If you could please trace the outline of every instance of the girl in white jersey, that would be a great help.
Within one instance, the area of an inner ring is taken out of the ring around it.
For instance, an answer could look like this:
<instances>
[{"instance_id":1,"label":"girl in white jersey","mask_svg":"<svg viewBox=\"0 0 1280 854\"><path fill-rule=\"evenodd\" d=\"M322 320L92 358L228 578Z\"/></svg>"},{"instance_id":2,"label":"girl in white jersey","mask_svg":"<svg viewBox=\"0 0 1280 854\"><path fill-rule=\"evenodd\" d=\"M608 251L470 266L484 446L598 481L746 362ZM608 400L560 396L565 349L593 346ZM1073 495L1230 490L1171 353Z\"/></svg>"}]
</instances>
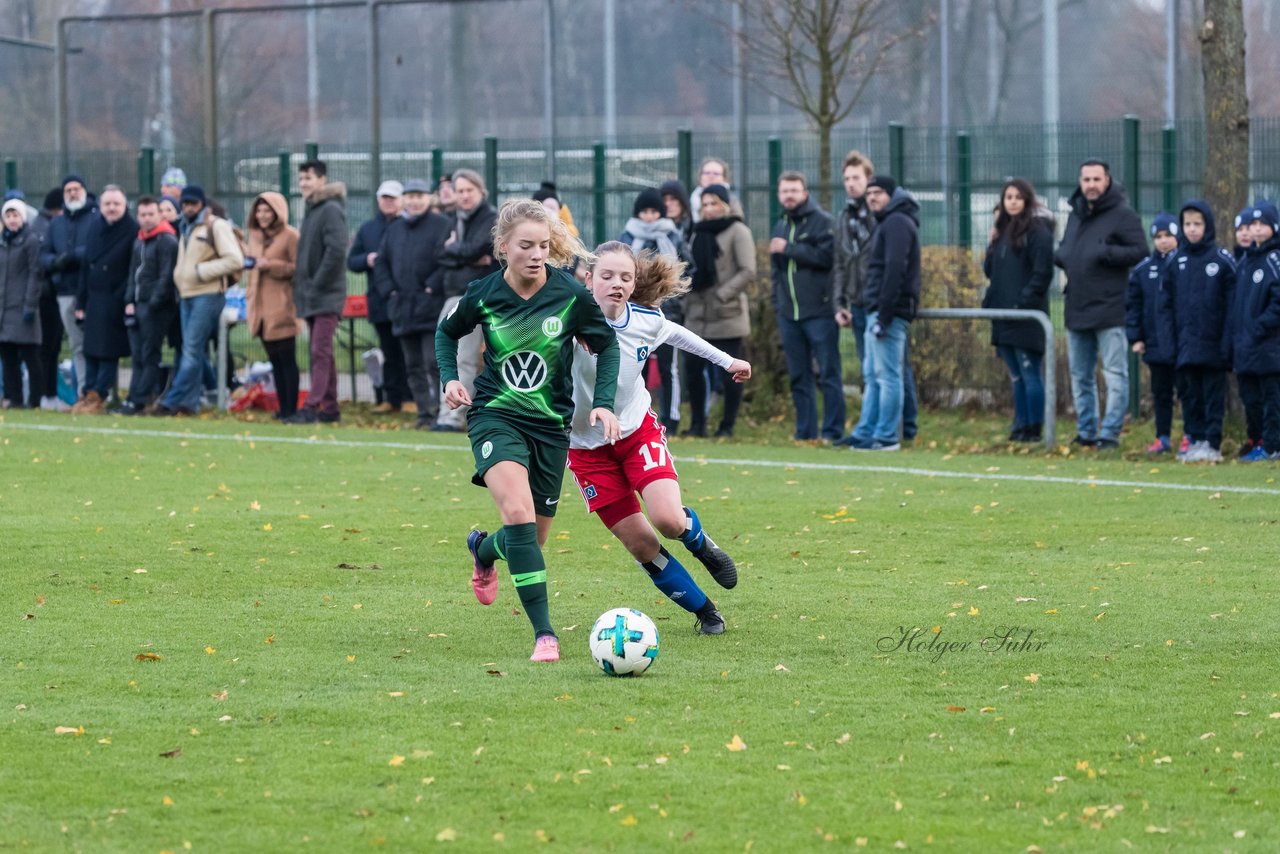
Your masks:
<instances>
[{"instance_id":1,"label":"girl in white jersey","mask_svg":"<svg viewBox=\"0 0 1280 854\"><path fill-rule=\"evenodd\" d=\"M596 376L596 358L581 346L575 350L573 369L575 408L567 463L589 507L649 574L654 584L681 607L695 615L699 634L722 634L726 626L718 610L677 559L660 543L655 528L665 537L680 540L722 587L732 588L738 583L735 562L706 535L695 511L683 505L676 473L661 422L653 412L642 372L650 354L665 342L726 369L738 383L751 377L750 363L727 355L684 328L665 319L656 307L665 299L687 291L689 280L680 278L684 264L648 251L637 257L627 245L613 240L596 248L596 260L587 274L587 285L618 338L620 361L615 407L622 438L612 444L588 418ZM643 498L648 519L641 510L636 494Z\"/></svg>"}]
</instances>

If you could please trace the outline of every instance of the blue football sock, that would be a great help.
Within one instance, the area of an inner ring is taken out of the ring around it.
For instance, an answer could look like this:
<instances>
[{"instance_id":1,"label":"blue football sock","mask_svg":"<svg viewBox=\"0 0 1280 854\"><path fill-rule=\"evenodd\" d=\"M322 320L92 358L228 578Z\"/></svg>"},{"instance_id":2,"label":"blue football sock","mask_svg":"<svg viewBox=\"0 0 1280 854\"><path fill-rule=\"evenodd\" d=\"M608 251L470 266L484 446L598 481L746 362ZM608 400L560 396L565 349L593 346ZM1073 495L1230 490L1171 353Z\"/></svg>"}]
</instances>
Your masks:
<instances>
[{"instance_id":1,"label":"blue football sock","mask_svg":"<svg viewBox=\"0 0 1280 854\"><path fill-rule=\"evenodd\" d=\"M684 510L686 515L686 530L680 537L681 542L688 548L690 552L696 554L702 550L705 543L705 538L700 521L695 511L686 506Z\"/></svg>"},{"instance_id":2,"label":"blue football sock","mask_svg":"<svg viewBox=\"0 0 1280 854\"><path fill-rule=\"evenodd\" d=\"M660 551L653 561L641 564L649 575L655 586L680 607L691 613L697 613L707 604L708 598L677 559L672 556L664 547L660 547Z\"/></svg>"}]
</instances>

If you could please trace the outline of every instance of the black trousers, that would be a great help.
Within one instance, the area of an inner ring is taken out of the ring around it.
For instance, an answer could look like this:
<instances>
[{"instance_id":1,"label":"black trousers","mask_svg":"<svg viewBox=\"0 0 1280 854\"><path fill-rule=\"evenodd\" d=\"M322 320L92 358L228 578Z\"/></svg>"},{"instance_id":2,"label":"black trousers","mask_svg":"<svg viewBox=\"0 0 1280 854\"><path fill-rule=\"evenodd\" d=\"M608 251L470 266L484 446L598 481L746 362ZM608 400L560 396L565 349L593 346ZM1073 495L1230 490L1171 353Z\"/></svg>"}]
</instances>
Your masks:
<instances>
[{"instance_id":1,"label":"black trousers","mask_svg":"<svg viewBox=\"0 0 1280 854\"><path fill-rule=\"evenodd\" d=\"M681 386L678 368L679 357L674 347L668 344L663 344L655 352L661 380L659 417L662 423L672 435L680 423Z\"/></svg>"},{"instance_id":2,"label":"black trousers","mask_svg":"<svg viewBox=\"0 0 1280 854\"><path fill-rule=\"evenodd\" d=\"M61 350L64 331L56 295L55 293L42 293L39 309L41 328L40 360L43 380L39 394L43 397L53 397L57 396L58 360Z\"/></svg>"},{"instance_id":3,"label":"black trousers","mask_svg":"<svg viewBox=\"0 0 1280 854\"><path fill-rule=\"evenodd\" d=\"M1148 363L1153 401L1156 437L1168 438L1171 434L1174 397L1178 381L1177 373L1173 365L1155 364ZM1183 426L1186 432L1191 433L1190 427ZM1186 409L1184 401L1184 422L1186 417Z\"/></svg>"},{"instance_id":4,"label":"black trousers","mask_svg":"<svg viewBox=\"0 0 1280 854\"><path fill-rule=\"evenodd\" d=\"M1280 453L1280 374L1252 375L1238 374L1237 379L1238 390L1245 409L1248 437L1256 443L1261 441L1268 453Z\"/></svg>"},{"instance_id":5,"label":"black trousers","mask_svg":"<svg viewBox=\"0 0 1280 854\"><path fill-rule=\"evenodd\" d=\"M732 433L742 398L742 385L734 381L719 367L701 358L686 352L683 357L685 385L688 392L691 414L690 432L698 436L706 433L706 404L708 392L708 376L724 375L723 392L724 411L717 432ZM742 338L707 339L709 343L737 359L743 358L744 342Z\"/></svg>"},{"instance_id":6,"label":"black trousers","mask_svg":"<svg viewBox=\"0 0 1280 854\"><path fill-rule=\"evenodd\" d=\"M272 366L273 378L279 402L279 415L281 419L289 417L296 413L299 392L300 376L296 356L296 337L291 337L276 341L262 341Z\"/></svg>"},{"instance_id":7,"label":"black trousers","mask_svg":"<svg viewBox=\"0 0 1280 854\"><path fill-rule=\"evenodd\" d=\"M23 385L21 365L24 361L27 367L29 389L26 403L32 408L39 408L43 379L39 344L26 344L4 343L0 345L0 360L3 364L3 398L16 408L23 407Z\"/></svg>"},{"instance_id":8,"label":"black trousers","mask_svg":"<svg viewBox=\"0 0 1280 854\"><path fill-rule=\"evenodd\" d=\"M382 387L376 391L380 397L379 402L385 402L398 409L411 395L407 377L405 357L400 341L392 332L392 323L388 321L374 324L379 340L379 345L384 357Z\"/></svg>"},{"instance_id":9,"label":"black trousers","mask_svg":"<svg viewBox=\"0 0 1280 854\"><path fill-rule=\"evenodd\" d=\"M1225 411L1226 372L1222 370L1197 367L1185 367L1177 370L1178 392L1181 399L1186 433L1192 441L1208 441L1212 448L1220 451Z\"/></svg>"},{"instance_id":10,"label":"black trousers","mask_svg":"<svg viewBox=\"0 0 1280 854\"><path fill-rule=\"evenodd\" d=\"M143 407L155 400L163 391L160 370L160 362L163 343L177 309L177 305L166 305L162 307L140 304L135 308L136 325L128 329L132 358L132 370L128 399L138 407Z\"/></svg>"}]
</instances>

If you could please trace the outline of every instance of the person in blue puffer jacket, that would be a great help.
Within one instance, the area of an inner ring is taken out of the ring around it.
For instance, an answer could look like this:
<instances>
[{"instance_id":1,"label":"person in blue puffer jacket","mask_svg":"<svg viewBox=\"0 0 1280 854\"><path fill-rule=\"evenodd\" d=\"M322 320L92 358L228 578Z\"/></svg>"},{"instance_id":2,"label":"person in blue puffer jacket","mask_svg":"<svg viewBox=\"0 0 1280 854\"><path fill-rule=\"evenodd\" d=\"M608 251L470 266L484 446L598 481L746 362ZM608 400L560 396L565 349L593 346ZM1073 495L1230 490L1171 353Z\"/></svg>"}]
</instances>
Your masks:
<instances>
[{"instance_id":1,"label":"person in blue puffer jacket","mask_svg":"<svg viewBox=\"0 0 1280 854\"><path fill-rule=\"evenodd\" d=\"M1178 245L1179 224L1171 214L1160 212L1154 219L1150 229L1156 249L1132 268L1129 277L1126 298L1126 336L1132 352L1140 354L1149 371L1155 416L1155 440L1147 449L1148 453L1167 453L1173 449L1170 441L1175 383L1176 344L1171 324L1161 324L1169 319L1158 312L1165 269Z\"/></svg>"},{"instance_id":2,"label":"person in blue puffer jacket","mask_svg":"<svg viewBox=\"0 0 1280 854\"><path fill-rule=\"evenodd\" d=\"M1173 328L1176 352L1176 380L1190 446L1178 457L1184 462L1220 462L1228 357L1224 335L1227 315L1235 285L1236 264L1231 254L1217 244L1215 220L1210 206L1201 199L1185 202L1179 214L1183 244L1166 266L1160 310Z\"/></svg>"},{"instance_id":3,"label":"person in blue puffer jacket","mask_svg":"<svg viewBox=\"0 0 1280 854\"><path fill-rule=\"evenodd\" d=\"M1280 458L1280 234L1280 213L1272 202L1256 202L1248 213L1252 243L1238 267L1235 287L1226 333L1239 393L1245 408L1248 436L1254 445L1240 460L1250 462Z\"/></svg>"}]
</instances>

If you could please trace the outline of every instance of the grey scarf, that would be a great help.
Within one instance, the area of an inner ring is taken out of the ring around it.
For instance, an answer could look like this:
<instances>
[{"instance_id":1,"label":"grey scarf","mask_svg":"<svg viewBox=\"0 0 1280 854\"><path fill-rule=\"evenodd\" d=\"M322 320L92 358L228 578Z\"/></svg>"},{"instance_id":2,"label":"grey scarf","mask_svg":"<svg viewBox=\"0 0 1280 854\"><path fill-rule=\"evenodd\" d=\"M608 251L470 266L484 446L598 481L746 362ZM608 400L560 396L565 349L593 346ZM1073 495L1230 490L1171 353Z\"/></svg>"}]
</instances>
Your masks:
<instances>
[{"instance_id":1,"label":"grey scarf","mask_svg":"<svg viewBox=\"0 0 1280 854\"><path fill-rule=\"evenodd\" d=\"M679 232L670 218L663 217L651 223L647 223L633 216L626 224L625 231L632 236L631 245L634 251L639 251L649 245L655 247L660 254L679 261L677 249L671 235Z\"/></svg>"}]
</instances>

